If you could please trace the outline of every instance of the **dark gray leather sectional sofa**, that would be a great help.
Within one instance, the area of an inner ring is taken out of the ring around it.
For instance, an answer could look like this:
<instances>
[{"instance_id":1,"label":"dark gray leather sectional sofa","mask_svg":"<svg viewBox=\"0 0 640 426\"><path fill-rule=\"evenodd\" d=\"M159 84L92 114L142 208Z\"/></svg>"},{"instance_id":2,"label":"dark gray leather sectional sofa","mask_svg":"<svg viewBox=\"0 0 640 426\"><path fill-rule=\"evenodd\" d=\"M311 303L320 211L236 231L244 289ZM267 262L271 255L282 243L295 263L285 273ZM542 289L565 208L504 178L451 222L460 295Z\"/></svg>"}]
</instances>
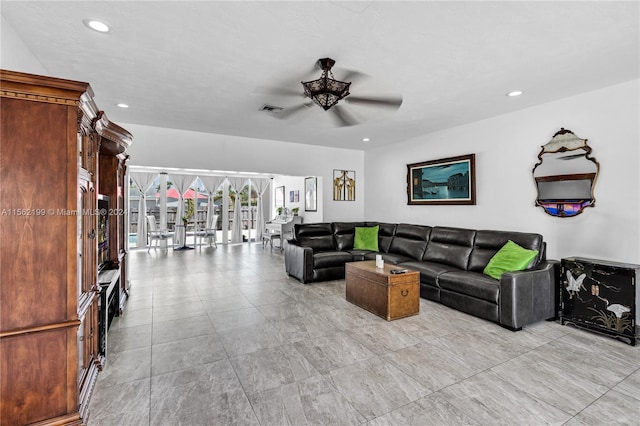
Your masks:
<instances>
[{"instance_id":1,"label":"dark gray leather sectional sofa","mask_svg":"<svg viewBox=\"0 0 640 426\"><path fill-rule=\"evenodd\" d=\"M420 271L420 293L422 297L497 323L512 330L519 330L525 325L555 317L555 287L559 269L559 262L545 260L545 245L542 235L531 233L465 229L461 228L369 222L336 222L332 223L312 223L295 225L293 238L285 242L285 266L287 274L305 283L345 278L344 265L348 262L375 259L376 254L382 254L385 262ZM538 255L525 271L503 273L499 281L482 273L491 258L509 239L525 248L539 251ZM356 227L367 227L379 225L378 242L379 252L357 250L353 249Z\"/></svg>"}]
</instances>

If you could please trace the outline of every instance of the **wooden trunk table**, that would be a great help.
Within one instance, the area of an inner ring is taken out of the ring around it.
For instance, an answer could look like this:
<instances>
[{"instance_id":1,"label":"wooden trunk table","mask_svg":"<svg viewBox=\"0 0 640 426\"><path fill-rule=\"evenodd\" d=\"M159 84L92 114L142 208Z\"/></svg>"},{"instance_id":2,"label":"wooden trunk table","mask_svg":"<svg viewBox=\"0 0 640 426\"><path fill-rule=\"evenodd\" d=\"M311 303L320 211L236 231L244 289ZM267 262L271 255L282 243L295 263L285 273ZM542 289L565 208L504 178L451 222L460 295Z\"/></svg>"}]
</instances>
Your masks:
<instances>
[{"instance_id":1,"label":"wooden trunk table","mask_svg":"<svg viewBox=\"0 0 640 426\"><path fill-rule=\"evenodd\" d=\"M394 269L404 269L398 266L385 264L383 269L376 268L374 259L370 261L352 262L345 264L346 290L346 300L389 321L418 314L420 302L419 272L409 270L403 274L391 274L390 271Z\"/></svg>"}]
</instances>

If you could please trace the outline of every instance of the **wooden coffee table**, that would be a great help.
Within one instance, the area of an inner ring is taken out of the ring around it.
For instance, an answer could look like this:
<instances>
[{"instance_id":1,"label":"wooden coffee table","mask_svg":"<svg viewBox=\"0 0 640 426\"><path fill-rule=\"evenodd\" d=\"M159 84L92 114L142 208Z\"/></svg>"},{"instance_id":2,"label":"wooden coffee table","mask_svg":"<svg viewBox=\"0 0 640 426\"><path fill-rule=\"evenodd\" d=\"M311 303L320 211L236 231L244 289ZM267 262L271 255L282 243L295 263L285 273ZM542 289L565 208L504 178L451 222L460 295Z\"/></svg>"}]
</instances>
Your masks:
<instances>
[{"instance_id":1,"label":"wooden coffee table","mask_svg":"<svg viewBox=\"0 0 640 426\"><path fill-rule=\"evenodd\" d=\"M419 314L420 301L419 272L410 270L402 274L391 274L390 270L404 268L394 265L385 265L383 269L376 268L374 259L370 261L352 262L345 264L346 292L346 300L389 321Z\"/></svg>"}]
</instances>

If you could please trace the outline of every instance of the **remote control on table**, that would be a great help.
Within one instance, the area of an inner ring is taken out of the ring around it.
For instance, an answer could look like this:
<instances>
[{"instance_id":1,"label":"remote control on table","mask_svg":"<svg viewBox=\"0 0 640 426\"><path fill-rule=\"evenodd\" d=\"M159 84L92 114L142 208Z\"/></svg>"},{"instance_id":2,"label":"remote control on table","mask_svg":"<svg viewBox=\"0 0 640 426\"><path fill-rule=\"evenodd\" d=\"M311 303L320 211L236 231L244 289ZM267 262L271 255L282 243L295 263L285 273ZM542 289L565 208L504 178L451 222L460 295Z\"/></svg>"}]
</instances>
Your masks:
<instances>
[{"instance_id":1,"label":"remote control on table","mask_svg":"<svg viewBox=\"0 0 640 426\"><path fill-rule=\"evenodd\" d=\"M390 271L391 274L403 274L409 271L406 269L395 269Z\"/></svg>"}]
</instances>

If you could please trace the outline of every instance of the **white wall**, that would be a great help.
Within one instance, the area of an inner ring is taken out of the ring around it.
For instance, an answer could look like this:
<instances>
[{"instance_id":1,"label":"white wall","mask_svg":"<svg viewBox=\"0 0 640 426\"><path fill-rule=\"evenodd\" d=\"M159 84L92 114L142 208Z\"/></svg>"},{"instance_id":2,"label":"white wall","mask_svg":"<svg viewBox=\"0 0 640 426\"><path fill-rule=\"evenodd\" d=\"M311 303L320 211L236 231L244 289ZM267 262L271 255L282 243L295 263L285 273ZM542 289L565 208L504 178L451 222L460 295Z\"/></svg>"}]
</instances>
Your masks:
<instances>
[{"instance_id":1,"label":"white wall","mask_svg":"<svg viewBox=\"0 0 640 426\"><path fill-rule=\"evenodd\" d=\"M298 215L303 217L303 223L323 222L323 212L322 199L323 195L321 192L322 186L319 181L323 178L318 178L318 195L317 212L305 211L305 176L284 176L280 175L275 177L272 182L271 194L272 194L276 187L283 186L285 187L285 207L290 210L293 208L298 207L299 211ZM299 197L297 202L290 202L290 191L298 191ZM275 211L275 195L272 195L273 202L272 211Z\"/></svg>"},{"instance_id":2,"label":"white wall","mask_svg":"<svg viewBox=\"0 0 640 426\"><path fill-rule=\"evenodd\" d=\"M314 146L277 141L212 134L123 123L118 123L133 134L134 141L129 151L131 165L248 172L252 172L303 177L310 176L318 176L318 213L304 222L324 220L329 221L351 221L362 220L364 213L364 194L361 176L364 176L364 155L362 151ZM356 184L356 202L338 202L332 200L332 181L333 169L342 169L355 170L358 180Z\"/></svg>"},{"instance_id":3,"label":"white wall","mask_svg":"<svg viewBox=\"0 0 640 426\"><path fill-rule=\"evenodd\" d=\"M431 134L402 143L365 152L366 187L365 192L365 219L433 225L444 225L482 229L494 229L537 232L543 235L548 244L548 258L558 259L574 255L636 263L640 263L640 87L637 80ZM588 139L594 156L602 165L595 189L596 205L574 218L557 218L549 216L540 208L534 206L535 188L531 172L540 148L562 127L572 130L579 137ZM473 206L407 206L407 164L471 153L476 153L477 204Z\"/></svg>"},{"instance_id":4,"label":"white wall","mask_svg":"<svg viewBox=\"0 0 640 426\"><path fill-rule=\"evenodd\" d=\"M31 52L17 34L14 29L4 18L0 16L0 38L1 42L0 68L7 70L17 71L34 74L47 75L47 71Z\"/></svg>"}]
</instances>

